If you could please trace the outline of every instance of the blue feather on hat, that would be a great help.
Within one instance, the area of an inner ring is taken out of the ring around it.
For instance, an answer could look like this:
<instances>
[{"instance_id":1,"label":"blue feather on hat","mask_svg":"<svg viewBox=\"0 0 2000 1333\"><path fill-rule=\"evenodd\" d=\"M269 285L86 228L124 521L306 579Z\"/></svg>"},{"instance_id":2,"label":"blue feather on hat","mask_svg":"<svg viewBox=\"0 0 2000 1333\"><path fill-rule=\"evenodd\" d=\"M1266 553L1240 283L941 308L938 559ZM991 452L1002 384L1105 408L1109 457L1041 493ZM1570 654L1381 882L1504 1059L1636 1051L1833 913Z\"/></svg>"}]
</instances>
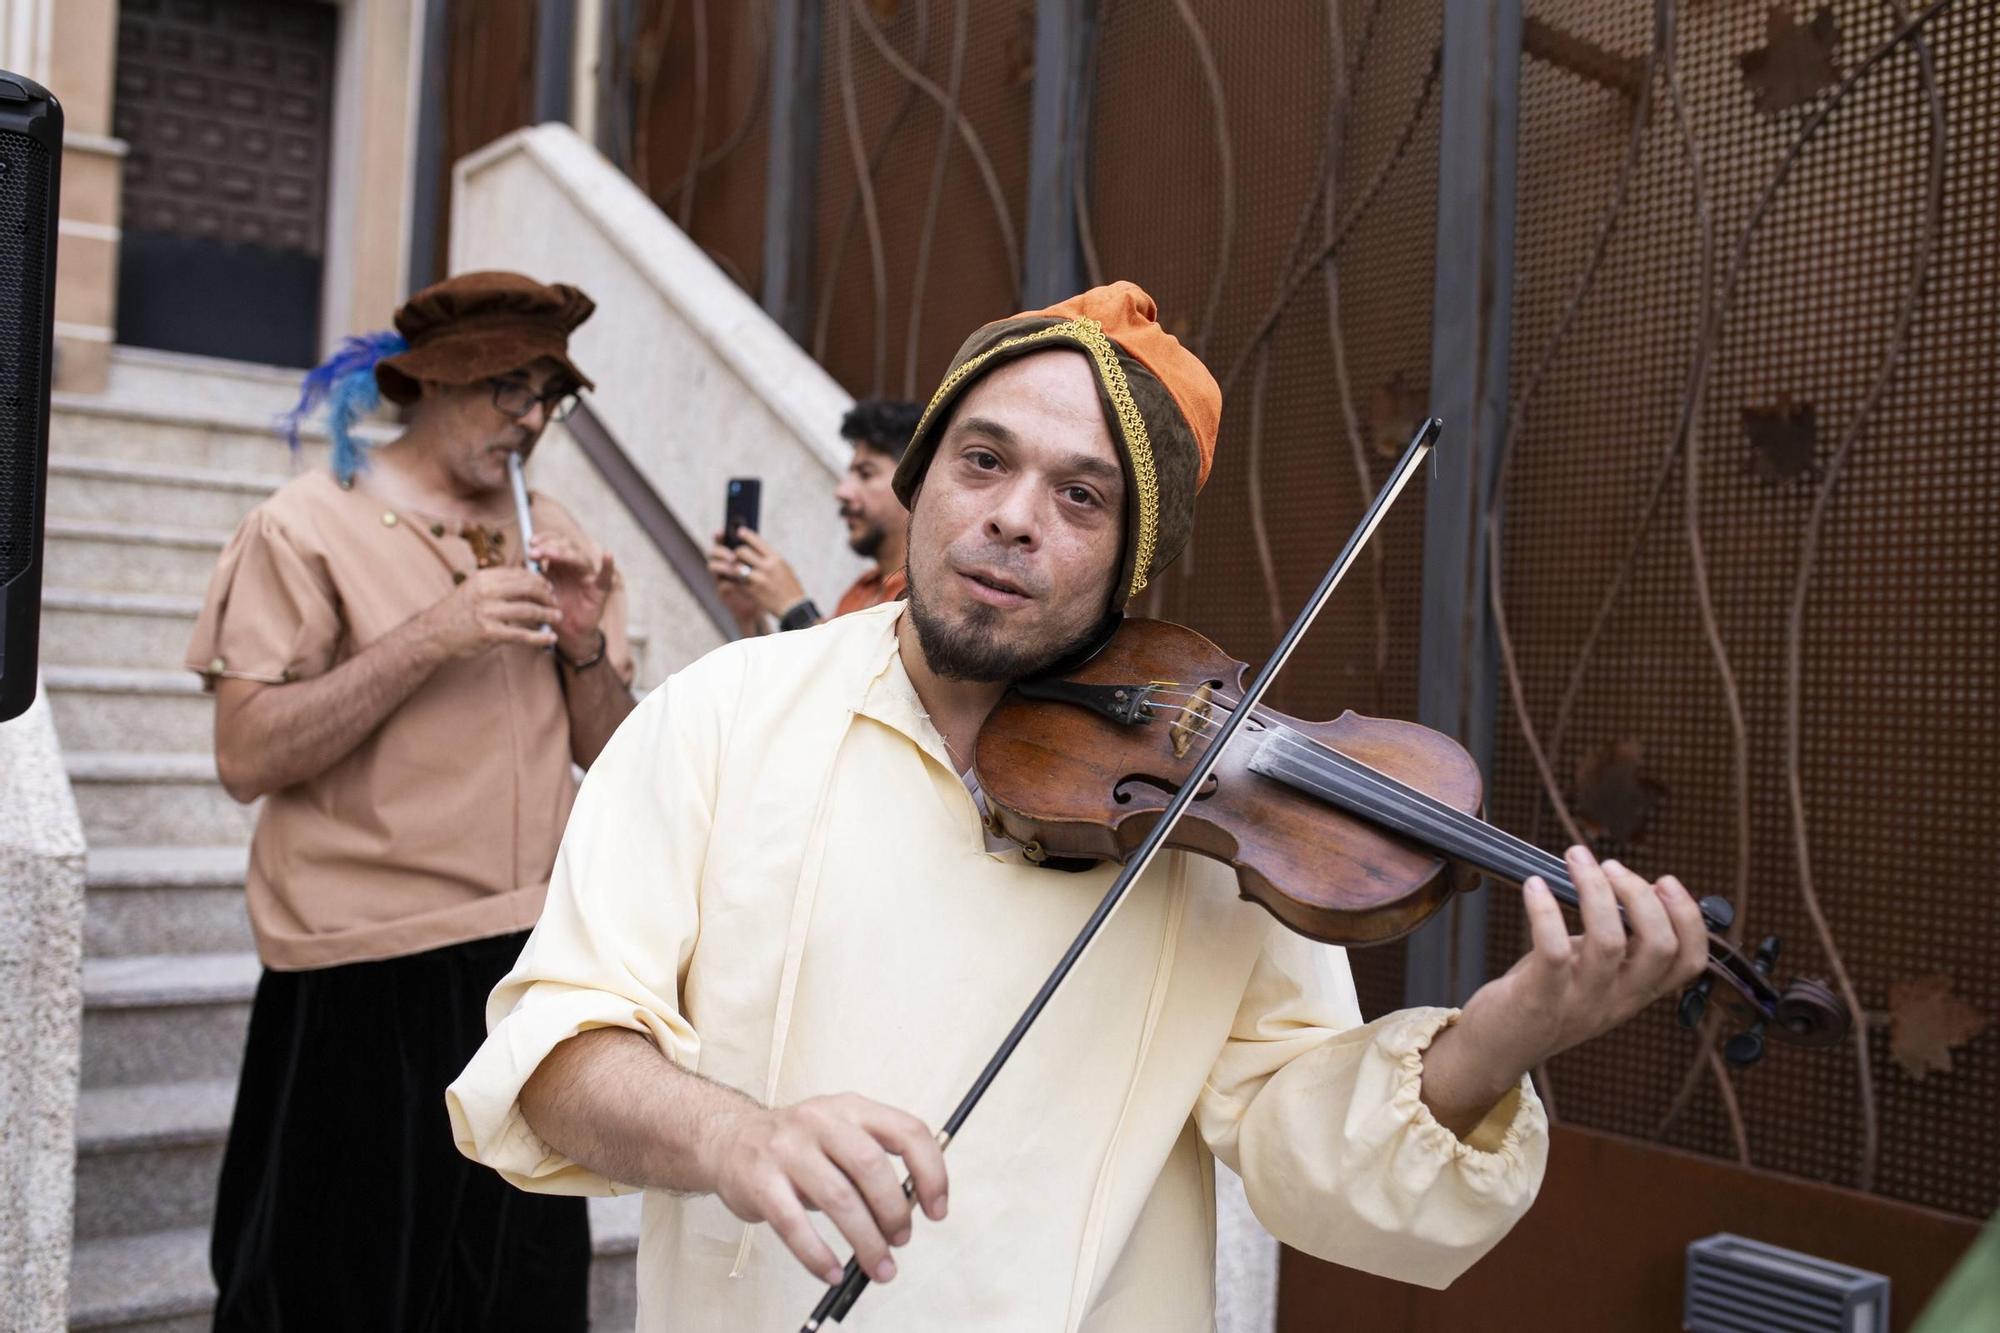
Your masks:
<instances>
[{"instance_id":1,"label":"blue feather on hat","mask_svg":"<svg viewBox=\"0 0 2000 1333\"><path fill-rule=\"evenodd\" d=\"M366 464L363 444L352 435L354 425L377 408L381 397L374 372L377 362L408 350L406 339L391 330L348 337L333 355L305 375L298 404L281 419L285 437L295 456L301 447L300 427L323 403L327 409L326 427L332 442L331 465L336 478L346 485Z\"/></svg>"}]
</instances>

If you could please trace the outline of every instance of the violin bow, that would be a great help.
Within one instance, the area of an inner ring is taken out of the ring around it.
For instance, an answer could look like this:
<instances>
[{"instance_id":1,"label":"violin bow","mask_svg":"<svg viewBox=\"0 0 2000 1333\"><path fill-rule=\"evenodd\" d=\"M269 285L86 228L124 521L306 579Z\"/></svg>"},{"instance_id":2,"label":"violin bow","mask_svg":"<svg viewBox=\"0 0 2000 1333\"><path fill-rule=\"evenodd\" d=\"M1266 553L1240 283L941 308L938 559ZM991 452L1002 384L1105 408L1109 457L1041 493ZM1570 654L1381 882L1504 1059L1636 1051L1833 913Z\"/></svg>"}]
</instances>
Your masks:
<instances>
[{"instance_id":1,"label":"violin bow","mask_svg":"<svg viewBox=\"0 0 2000 1333\"><path fill-rule=\"evenodd\" d=\"M1337 558L1247 690L1208 743L1176 795L1125 864L1075 938L952 1113L937 1136L940 1149L948 1147L1020 1043L1131 887L1150 865L1221 759L1225 746L1254 711L1386 515L1434 447L1444 422L1431 416L1419 428ZM818 1333L829 1323L840 1323L871 1280L855 1258L850 1259L839 1282L831 1285L801 1327L800 1333ZM906 1198L914 1194L914 1181L906 1176L902 1187Z\"/></svg>"}]
</instances>

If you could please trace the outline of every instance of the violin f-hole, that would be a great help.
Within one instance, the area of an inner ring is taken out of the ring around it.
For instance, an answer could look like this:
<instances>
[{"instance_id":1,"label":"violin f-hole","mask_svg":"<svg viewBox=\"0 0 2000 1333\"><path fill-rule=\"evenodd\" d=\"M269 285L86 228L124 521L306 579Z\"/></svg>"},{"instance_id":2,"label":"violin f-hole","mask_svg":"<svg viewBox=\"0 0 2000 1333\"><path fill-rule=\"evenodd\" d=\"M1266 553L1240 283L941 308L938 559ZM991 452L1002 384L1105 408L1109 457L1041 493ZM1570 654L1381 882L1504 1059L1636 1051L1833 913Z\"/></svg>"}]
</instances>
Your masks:
<instances>
[{"instance_id":1,"label":"violin f-hole","mask_svg":"<svg viewBox=\"0 0 2000 1333\"><path fill-rule=\"evenodd\" d=\"M1113 800L1120 805L1129 805L1140 799L1145 799L1154 804L1164 804L1172 799L1177 790L1156 779L1134 774L1119 781L1112 790ZM1192 799L1197 802L1211 798L1219 789L1219 776L1210 773Z\"/></svg>"}]
</instances>

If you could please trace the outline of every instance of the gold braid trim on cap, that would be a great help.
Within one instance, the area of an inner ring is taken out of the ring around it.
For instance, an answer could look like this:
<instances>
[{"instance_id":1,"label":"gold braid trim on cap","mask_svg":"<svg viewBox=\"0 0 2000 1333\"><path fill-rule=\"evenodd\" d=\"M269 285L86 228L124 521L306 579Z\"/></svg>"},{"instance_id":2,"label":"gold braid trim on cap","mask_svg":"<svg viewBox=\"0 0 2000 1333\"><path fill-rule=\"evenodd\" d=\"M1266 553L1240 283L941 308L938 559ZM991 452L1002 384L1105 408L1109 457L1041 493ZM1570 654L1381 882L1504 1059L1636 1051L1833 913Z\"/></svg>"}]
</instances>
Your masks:
<instances>
[{"instance_id":1,"label":"gold braid trim on cap","mask_svg":"<svg viewBox=\"0 0 2000 1333\"><path fill-rule=\"evenodd\" d=\"M1146 427L1122 369L1117 348L1104 333L1100 322L1086 316L1080 316L1032 332L1007 338L957 366L945 378L924 411L912 438L921 438L941 405L948 400L956 388L996 355L1027 345L1047 341L1073 341L1090 356L1116 414L1137 492L1138 521L1132 580L1126 600L1145 590L1158 539L1159 489L1154 457Z\"/></svg>"}]
</instances>

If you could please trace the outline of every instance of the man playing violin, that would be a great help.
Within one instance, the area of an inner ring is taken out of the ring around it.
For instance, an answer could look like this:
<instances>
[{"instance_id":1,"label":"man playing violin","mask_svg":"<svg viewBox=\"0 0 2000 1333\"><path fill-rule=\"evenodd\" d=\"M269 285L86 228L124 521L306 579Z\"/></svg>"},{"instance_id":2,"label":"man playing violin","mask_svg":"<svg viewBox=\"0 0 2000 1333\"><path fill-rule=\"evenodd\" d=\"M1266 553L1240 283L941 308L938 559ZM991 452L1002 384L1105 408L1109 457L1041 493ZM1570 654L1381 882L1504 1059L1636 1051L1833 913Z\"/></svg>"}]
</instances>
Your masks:
<instances>
[{"instance_id":1,"label":"man playing violin","mask_svg":"<svg viewBox=\"0 0 2000 1333\"><path fill-rule=\"evenodd\" d=\"M639 1269L641 1330L795 1328L850 1249L882 1290L855 1319L874 1329L1208 1330L1213 1322L1213 1158L1238 1170L1255 1213L1285 1243L1348 1267L1444 1287L1495 1244L1532 1202L1546 1162L1546 1118L1525 1071L1622 1021L1702 970L1707 932L1687 890L1570 850L1583 927L1573 936L1546 884L1524 888L1534 949L1459 1010L1420 1007L1362 1023L1343 951L1299 937L1244 900L1223 864L1169 851L1139 881L997 1081L946 1163L932 1133L1113 878L1112 865L1065 874L1034 864L986 819L971 760L982 722L1008 688L1083 644L1184 547L1213 452L1221 395L1207 369L1156 322L1150 297L1121 282L978 330L959 352L897 471L897 491L910 507L909 598L794 634L735 642L683 670L636 710L590 771L566 833L540 925L489 1006L490 1038L447 1096L459 1148L526 1189L560 1194L647 1190Z\"/></svg>"}]
</instances>

